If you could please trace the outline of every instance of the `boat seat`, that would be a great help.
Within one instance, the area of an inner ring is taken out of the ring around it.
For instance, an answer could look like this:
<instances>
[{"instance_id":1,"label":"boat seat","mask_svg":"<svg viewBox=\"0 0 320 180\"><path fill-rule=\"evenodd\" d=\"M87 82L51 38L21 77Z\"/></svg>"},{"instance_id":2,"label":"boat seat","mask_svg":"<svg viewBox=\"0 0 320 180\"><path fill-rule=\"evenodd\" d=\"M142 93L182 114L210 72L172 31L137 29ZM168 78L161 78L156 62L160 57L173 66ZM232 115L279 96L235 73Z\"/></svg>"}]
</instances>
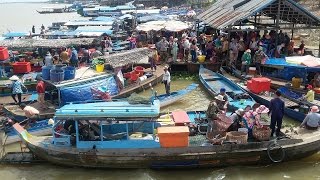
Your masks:
<instances>
[{"instance_id":1,"label":"boat seat","mask_svg":"<svg viewBox=\"0 0 320 180\"><path fill-rule=\"evenodd\" d=\"M172 113L173 120L175 123L175 125L180 126L184 126L185 124L189 124L190 122L189 116L188 115L186 111L175 111L173 112Z\"/></svg>"}]
</instances>

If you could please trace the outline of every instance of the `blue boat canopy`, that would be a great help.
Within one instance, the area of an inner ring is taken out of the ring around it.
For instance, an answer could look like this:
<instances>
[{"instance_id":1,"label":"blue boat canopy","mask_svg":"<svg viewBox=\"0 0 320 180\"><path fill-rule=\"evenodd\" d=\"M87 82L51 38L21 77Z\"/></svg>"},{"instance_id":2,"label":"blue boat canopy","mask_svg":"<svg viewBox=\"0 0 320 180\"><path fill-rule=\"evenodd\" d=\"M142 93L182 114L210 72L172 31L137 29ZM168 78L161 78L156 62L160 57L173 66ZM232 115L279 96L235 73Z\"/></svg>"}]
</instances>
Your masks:
<instances>
[{"instance_id":1,"label":"blue boat canopy","mask_svg":"<svg viewBox=\"0 0 320 180\"><path fill-rule=\"evenodd\" d=\"M73 119L77 120L77 119L100 118L149 118L157 117L160 112L160 100L154 100L152 104L130 104L126 101L118 102L98 102L94 103L76 104L69 104L64 106L59 109L57 109L55 115L55 119L59 119L64 120L69 119Z\"/></svg>"},{"instance_id":2,"label":"blue boat canopy","mask_svg":"<svg viewBox=\"0 0 320 180\"><path fill-rule=\"evenodd\" d=\"M30 33L26 32L10 32L3 35L3 36L7 38L18 37L25 37L30 35Z\"/></svg>"}]
</instances>

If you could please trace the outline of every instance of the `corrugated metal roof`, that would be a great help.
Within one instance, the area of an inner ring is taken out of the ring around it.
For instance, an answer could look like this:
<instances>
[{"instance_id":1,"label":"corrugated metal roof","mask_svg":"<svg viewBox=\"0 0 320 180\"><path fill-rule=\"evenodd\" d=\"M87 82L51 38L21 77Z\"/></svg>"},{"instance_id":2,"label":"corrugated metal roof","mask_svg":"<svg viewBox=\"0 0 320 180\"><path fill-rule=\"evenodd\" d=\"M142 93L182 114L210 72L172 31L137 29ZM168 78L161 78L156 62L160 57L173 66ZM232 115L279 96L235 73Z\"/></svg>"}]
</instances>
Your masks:
<instances>
[{"instance_id":1,"label":"corrugated metal roof","mask_svg":"<svg viewBox=\"0 0 320 180\"><path fill-rule=\"evenodd\" d=\"M219 0L212 5L209 9L202 13L197 16L197 18L203 21L213 27L217 29L221 29L225 28L230 25L234 25L235 23L240 22L257 13L262 11L271 5L277 2L279 0L240 0L242 1L236 0ZM294 2L290 0L285 0L284 4L290 8L294 7L293 9L299 13L299 15L306 17L316 24L320 24L320 20L301 6ZM292 22L303 22L303 19L299 19L295 18L288 19L288 17L282 14L281 17L285 20L292 20ZM266 14L271 15L272 14Z\"/></svg>"}]
</instances>

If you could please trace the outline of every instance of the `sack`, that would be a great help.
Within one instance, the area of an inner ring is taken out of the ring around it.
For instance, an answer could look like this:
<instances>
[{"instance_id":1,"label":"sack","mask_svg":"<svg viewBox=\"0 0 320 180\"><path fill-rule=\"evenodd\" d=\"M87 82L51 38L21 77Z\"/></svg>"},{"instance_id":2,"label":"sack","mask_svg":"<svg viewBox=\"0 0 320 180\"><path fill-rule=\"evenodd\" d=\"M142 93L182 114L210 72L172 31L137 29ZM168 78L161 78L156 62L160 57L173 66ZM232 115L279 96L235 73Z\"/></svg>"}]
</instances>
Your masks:
<instances>
[{"instance_id":1,"label":"sack","mask_svg":"<svg viewBox=\"0 0 320 180\"><path fill-rule=\"evenodd\" d=\"M256 126L254 126L252 130L253 137L259 141L266 141L270 140L271 133L271 129L267 126L262 126L264 127L260 128Z\"/></svg>"},{"instance_id":2,"label":"sack","mask_svg":"<svg viewBox=\"0 0 320 180\"><path fill-rule=\"evenodd\" d=\"M219 114L218 116L218 120L213 120L213 130L216 131L227 131L227 130L230 126L232 124L232 120L225 115L223 114Z\"/></svg>"}]
</instances>

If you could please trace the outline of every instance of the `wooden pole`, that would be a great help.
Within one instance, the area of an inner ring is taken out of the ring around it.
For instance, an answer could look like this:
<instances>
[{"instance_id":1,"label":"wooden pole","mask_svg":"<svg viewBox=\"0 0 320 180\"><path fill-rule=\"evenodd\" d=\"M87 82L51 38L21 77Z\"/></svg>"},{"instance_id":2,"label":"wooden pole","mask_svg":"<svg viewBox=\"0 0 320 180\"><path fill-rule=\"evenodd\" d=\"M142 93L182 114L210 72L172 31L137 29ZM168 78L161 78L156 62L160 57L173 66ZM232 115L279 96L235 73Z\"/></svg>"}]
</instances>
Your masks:
<instances>
[{"instance_id":1,"label":"wooden pole","mask_svg":"<svg viewBox=\"0 0 320 180\"><path fill-rule=\"evenodd\" d=\"M280 7L282 0L278 0L278 9L276 19L276 44L275 44L277 48L278 44L278 34L279 28L280 14Z\"/></svg>"},{"instance_id":2,"label":"wooden pole","mask_svg":"<svg viewBox=\"0 0 320 180\"><path fill-rule=\"evenodd\" d=\"M291 41L293 39L294 33L294 23L292 24L291 35Z\"/></svg>"}]
</instances>

